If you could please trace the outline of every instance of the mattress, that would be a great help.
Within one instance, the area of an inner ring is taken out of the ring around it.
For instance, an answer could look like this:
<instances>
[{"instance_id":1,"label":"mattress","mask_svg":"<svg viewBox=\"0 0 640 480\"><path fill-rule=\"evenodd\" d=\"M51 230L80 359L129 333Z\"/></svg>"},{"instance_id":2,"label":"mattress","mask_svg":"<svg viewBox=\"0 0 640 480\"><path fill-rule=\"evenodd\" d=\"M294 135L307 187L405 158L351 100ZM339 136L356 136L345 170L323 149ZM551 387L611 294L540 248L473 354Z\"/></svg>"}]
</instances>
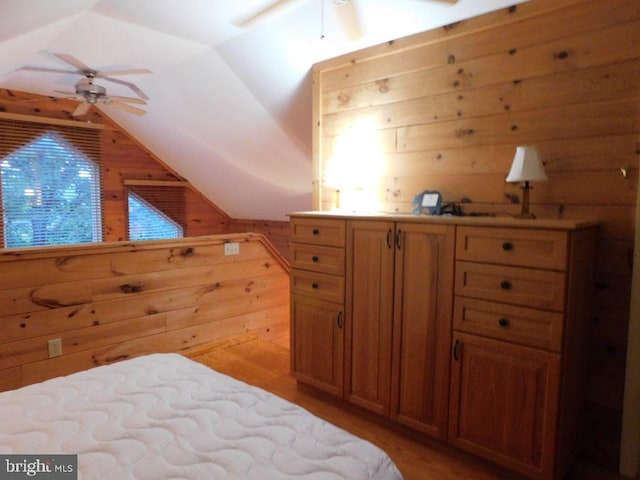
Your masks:
<instances>
[{"instance_id":1,"label":"mattress","mask_svg":"<svg viewBox=\"0 0 640 480\"><path fill-rule=\"evenodd\" d=\"M78 479L184 479L327 480L350 479L401 480L402 476L391 459L379 448L313 415L304 409L268 392L236 380L177 354L153 354L61 377L0 394L0 454L78 454Z\"/></svg>"}]
</instances>

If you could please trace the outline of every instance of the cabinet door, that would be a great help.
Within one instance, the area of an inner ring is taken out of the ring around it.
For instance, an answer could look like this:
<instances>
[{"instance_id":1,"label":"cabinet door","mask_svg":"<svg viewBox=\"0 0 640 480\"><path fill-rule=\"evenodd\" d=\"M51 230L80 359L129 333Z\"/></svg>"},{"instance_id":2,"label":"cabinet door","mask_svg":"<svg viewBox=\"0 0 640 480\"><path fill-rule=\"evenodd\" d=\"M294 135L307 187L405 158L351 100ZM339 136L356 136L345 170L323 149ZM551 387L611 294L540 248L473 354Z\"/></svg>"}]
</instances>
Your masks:
<instances>
[{"instance_id":1,"label":"cabinet door","mask_svg":"<svg viewBox=\"0 0 640 480\"><path fill-rule=\"evenodd\" d=\"M393 296L394 249L393 245L395 234L393 222L359 221L348 221L347 232L347 312L345 356L345 399L381 415L389 415Z\"/></svg>"},{"instance_id":2,"label":"cabinet door","mask_svg":"<svg viewBox=\"0 0 640 480\"><path fill-rule=\"evenodd\" d=\"M456 332L454 336L449 441L455 445L533 478L547 479L553 476L553 454L555 446L556 417L558 405L558 394L560 359L558 354Z\"/></svg>"},{"instance_id":3,"label":"cabinet door","mask_svg":"<svg viewBox=\"0 0 640 480\"><path fill-rule=\"evenodd\" d=\"M449 373L450 363L452 291L453 279L455 227L442 225L401 224L397 224L395 255L394 331L391 415L396 421L438 438L446 438L449 391Z\"/></svg>"},{"instance_id":4,"label":"cabinet door","mask_svg":"<svg viewBox=\"0 0 640 480\"><path fill-rule=\"evenodd\" d=\"M291 302L291 365L293 374L298 380L338 396L342 396L343 390L344 316L342 305L297 295L291 295Z\"/></svg>"}]
</instances>

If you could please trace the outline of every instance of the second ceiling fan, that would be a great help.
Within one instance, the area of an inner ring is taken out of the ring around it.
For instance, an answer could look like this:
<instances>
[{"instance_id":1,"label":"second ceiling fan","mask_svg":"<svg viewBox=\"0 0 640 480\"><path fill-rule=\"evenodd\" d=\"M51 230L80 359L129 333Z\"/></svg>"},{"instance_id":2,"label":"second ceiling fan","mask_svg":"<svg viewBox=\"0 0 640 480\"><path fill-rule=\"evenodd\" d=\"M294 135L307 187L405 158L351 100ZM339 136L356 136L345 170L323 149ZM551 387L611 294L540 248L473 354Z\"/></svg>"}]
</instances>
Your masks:
<instances>
[{"instance_id":1,"label":"second ceiling fan","mask_svg":"<svg viewBox=\"0 0 640 480\"><path fill-rule=\"evenodd\" d=\"M273 20L302 5L312 0L274 0L259 10L250 12L232 23L239 28L249 29L261 23ZM335 13L348 37L353 40L360 38L362 36L360 23L355 5L356 0L320 0L323 11L325 2L334 8ZM454 4L459 0L414 0L419 1L446 3Z\"/></svg>"}]
</instances>

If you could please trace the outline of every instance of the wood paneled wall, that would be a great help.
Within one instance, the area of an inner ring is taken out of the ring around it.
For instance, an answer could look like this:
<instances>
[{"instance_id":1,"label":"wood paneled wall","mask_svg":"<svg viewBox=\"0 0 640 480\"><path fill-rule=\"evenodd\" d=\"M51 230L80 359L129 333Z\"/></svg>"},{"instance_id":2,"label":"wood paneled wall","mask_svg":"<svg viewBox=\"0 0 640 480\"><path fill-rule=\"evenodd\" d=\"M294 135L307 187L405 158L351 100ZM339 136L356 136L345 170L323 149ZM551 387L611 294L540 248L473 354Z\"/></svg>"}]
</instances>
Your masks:
<instances>
[{"instance_id":1,"label":"wood paneled wall","mask_svg":"<svg viewBox=\"0 0 640 480\"><path fill-rule=\"evenodd\" d=\"M261 234L268 238L283 258L289 261L289 240L290 234L288 221L275 221L253 220L247 220L233 219L228 228L229 233L251 232Z\"/></svg>"},{"instance_id":2,"label":"wood paneled wall","mask_svg":"<svg viewBox=\"0 0 640 480\"><path fill-rule=\"evenodd\" d=\"M640 4L637 0L535 0L441 28L355 52L314 66L314 205L324 211L335 207L335 188L354 189L363 185L334 184L335 171L350 171L350 164L361 161L360 173L380 168L368 206L385 211L411 212L413 196L426 189L442 191L445 202L461 202L464 211L511 215L520 211L521 189L505 182L517 144L536 144L542 154L549 181L535 183L531 194L532 210L539 218L599 219L600 225L591 343L587 454L613 469L618 461L634 231L634 219L640 146ZM363 142L361 152L355 149L340 150L353 137Z\"/></svg>"},{"instance_id":3,"label":"wood paneled wall","mask_svg":"<svg viewBox=\"0 0 640 480\"><path fill-rule=\"evenodd\" d=\"M5 250L0 253L0 389L9 389L111 362L148 353L178 351L226 338L252 333L264 339L277 340L288 337L289 319L289 290L288 267L263 235L239 234L188 238L176 240L124 243L120 242L75 246ZM48 359L48 339L62 339L62 356ZM224 256L226 242L240 242L240 255Z\"/></svg>"}]
</instances>

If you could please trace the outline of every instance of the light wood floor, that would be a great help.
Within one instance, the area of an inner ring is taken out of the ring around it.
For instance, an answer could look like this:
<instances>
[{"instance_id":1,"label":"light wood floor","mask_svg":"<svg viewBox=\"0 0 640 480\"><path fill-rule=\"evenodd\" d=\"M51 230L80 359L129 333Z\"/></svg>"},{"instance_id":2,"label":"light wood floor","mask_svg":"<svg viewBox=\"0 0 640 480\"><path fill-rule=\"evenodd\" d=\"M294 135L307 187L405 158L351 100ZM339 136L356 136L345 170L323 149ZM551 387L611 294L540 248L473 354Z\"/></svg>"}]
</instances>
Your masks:
<instances>
[{"instance_id":1,"label":"light wood floor","mask_svg":"<svg viewBox=\"0 0 640 480\"><path fill-rule=\"evenodd\" d=\"M340 407L332 403L297 389L295 380L289 375L289 350L284 346L254 339L237 342L224 342L208 350L204 349L188 354L191 358L207 365L216 370L274 393L309 410L314 414L381 447L393 458L406 480L509 480L521 478L503 471L484 461L435 442L416 440ZM570 480L618 480L623 478L588 465L579 465Z\"/></svg>"}]
</instances>

